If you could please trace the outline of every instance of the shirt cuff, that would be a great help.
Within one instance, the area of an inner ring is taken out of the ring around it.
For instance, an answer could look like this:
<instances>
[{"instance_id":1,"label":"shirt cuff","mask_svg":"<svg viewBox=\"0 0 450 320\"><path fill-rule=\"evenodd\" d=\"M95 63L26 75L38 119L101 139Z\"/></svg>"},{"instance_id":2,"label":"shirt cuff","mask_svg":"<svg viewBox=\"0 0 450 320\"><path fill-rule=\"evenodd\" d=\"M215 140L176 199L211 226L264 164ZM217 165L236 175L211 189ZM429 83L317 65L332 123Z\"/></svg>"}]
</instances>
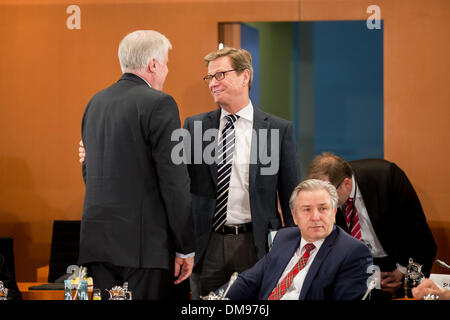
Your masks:
<instances>
[{"instance_id":1,"label":"shirt cuff","mask_svg":"<svg viewBox=\"0 0 450 320\"><path fill-rule=\"evenodd\" d=\"M183 258L187 258L194 257L195 256L195 252L187 253L189 254L183 254L176 252L176 257L179 257L185 259Z\"/></svg>"}]
</instances>

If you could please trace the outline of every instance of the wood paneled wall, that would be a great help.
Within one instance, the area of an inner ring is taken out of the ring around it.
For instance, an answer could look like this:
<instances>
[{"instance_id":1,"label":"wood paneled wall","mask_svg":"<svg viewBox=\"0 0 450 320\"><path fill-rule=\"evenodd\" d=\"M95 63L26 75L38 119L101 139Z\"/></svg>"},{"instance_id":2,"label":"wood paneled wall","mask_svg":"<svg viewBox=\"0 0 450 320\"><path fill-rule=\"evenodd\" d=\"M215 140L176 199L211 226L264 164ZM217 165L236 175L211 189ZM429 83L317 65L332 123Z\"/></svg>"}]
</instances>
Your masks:
<instances>
[{"instance_id":1,"label":"wood paneled wall","mask_svg":"<svg viewBox=\"0 0 450 320\"><path fill-rule=\"evenodd\" d=\"M155 29L166 35L174 45L169 57L169 74L164 90L173 95L179 105L182 118L216 108L201 78L206 71L202 56L218 47L218 22L273 21L305 21L366 19L369 15L366 10L374 1L346 0L278 0L216 1L208 0L126 1L87 0L70 3L57 1L11 1L0 1L0 30L2 54L0 61L0 235L12 235L15 239L16 265L18 281L34 281L36 268L48 264L52 221L56 219L81 219L84 192L77 152L82 114L89 99L94 93L116 81L120 76L117 49L119 42L128 32L139 29ZM448 127L450 96L448 88L450 69L449 54L450 22L450 2L446 0L377 0L384 23L384 96L385 118L385 158L395 162L406 171L418 193L438 244L438 258L450 261L450 216L447 211L450 206L450 168L448 164L450 133ZM66 23L71 14L65 11L70 4L78 5L81 11L81 29L68 29Z\"/></svg>"}]
</instances>

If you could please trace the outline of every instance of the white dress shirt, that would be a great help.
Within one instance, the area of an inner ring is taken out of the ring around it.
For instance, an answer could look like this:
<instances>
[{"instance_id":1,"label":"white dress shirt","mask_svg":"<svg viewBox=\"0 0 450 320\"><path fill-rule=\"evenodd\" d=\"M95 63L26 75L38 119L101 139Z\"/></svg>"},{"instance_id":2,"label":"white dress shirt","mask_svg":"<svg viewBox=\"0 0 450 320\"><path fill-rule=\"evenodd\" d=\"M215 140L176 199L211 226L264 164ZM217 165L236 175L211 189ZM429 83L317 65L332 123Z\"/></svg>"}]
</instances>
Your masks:
<instances>
[{"instance_id":1,"label":"white dress shirt","mask_svg":"<svg viewBox=\"0 0 450 320\"><path fill-rule=\"evenodd\" d=\"M373 257L376 258L386 257L387 255L382 246L374 230L360 190L357 184L354 176L352 176L353 183L353 187L350 196L355 199L355 207L356 207L359 219L361 231L361 238L371 251ZM354 194L356 189L356 195Z\"/></svg>"},{"instance_id":2,"label":"white dress shirt","mask_svg":"<svg viewBox=\"0 0 450 320\"><path fill-rule=\"evenodd\" d=\"M235 144L229 188L227 207L227 215L225 225L230 225L247 223L251 221L250 203L249 194L249 168L252 137L253 123L253 108L251 100L248 105L236 113L240 118L234 123L235 131ZM219 129L219 136L227 122L226 115L231 114L222 108L221 110Z\"/></svg>"},{"instance_id":3,"label":"white dress shirt","mask_svg":"<svg viewBox=\"0 0 450 320\"><path fill-rule=\"evenodd\" d=\"M286 292L280 300L298 300L302 289L303 284L309 269L313 262L317 253L319 250L325 239L321 239L313 242L315 249L311 250L306 266L301 270L298 273L295 277L292 283L289 287ZM280 283L282 280L291 270L303 255L306 251L305 246L308 242L302 237L301 239L300 246L295 252L293 256L287 265L278 283Z\"/></svg>"}]
</instances>

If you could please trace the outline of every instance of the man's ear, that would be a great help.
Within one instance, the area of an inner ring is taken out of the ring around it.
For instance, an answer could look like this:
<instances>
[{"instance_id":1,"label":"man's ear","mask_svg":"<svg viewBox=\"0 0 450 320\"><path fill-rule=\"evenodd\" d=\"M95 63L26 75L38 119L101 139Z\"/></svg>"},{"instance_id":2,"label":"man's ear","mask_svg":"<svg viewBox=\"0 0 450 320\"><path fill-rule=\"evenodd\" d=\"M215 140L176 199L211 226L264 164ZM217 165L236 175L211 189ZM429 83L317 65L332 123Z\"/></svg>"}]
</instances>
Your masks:
<instances>
[{"instance_id":1,"label":"man's ear","mask_svg":"<svg viewBox=\"0 0 450 320\"><path fill-rule=\"evenodd\" d=\"M153 73L156 72L157 65L156 64L156 59L151 59L148 64L147 66L147 70L149 73Z\"/></svg>"},{"instance_id":2,"label":"man's ear","mask_svg":"<svg viewBox=\"0 0 450 320\"><path fill-rule=\"evenodd\" d=\"M244 76L244 79L243 86L248 86L250 78L250 73L249 69L245 69L243 72Z\"/></svg>"},{"instance_id":3,"label":"man's ear","mask_svg":"<svg viewBox=\"0 0 450 320\"><path fill-rule=\"evenodd\" d=\"M349 178L344 178L343 183L346 187L346 188L350 188L351 190L352 186L352 179L351 177Z\"/></svg>"},{"instance_id":4,"label":"man's ear","mask_svg":"<svg viewBox=\"0 0 450 320\"><path fill-rule=\"evenodd\" d=\"M334 212L332 216L333 218L333 223L337 222L336 221L336 218L337 208L332 209L334 210Z\"/></svg>"}]
</instances>

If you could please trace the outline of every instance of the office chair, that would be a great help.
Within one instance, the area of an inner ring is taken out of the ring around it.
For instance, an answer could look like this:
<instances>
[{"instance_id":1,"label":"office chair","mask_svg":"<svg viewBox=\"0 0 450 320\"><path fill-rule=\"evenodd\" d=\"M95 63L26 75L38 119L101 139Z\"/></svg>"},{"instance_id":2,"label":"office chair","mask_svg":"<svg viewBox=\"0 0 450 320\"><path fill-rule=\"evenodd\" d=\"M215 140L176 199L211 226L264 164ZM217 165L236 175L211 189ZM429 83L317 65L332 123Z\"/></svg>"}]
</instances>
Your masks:
<instances>
[{"instance_id":1,"label":"office chair","mask_svg":"<svg viewBox=\"0 0 450 320\"><path fill-rule=\"evenodd\" d=\"M13 277L15 280L15 270L14 249L14 241L12 237L0 237L0 252L6 261L4 262L6 267Z\"/></svg>"},{"instance_id":2,"label":"office chair","mask_svg":"<svg viewBox=\"0 0 450 320\"><path fill-rule=\"evenodd\" d=\"M81 221L77 220L54 220L53 226L50 257L48 277L48 282L53 282L57 281L60 282L67 276L67 267L71 265L77 265L79 252L79 247L80 227Z\"/></svg>"}]
</instances>

